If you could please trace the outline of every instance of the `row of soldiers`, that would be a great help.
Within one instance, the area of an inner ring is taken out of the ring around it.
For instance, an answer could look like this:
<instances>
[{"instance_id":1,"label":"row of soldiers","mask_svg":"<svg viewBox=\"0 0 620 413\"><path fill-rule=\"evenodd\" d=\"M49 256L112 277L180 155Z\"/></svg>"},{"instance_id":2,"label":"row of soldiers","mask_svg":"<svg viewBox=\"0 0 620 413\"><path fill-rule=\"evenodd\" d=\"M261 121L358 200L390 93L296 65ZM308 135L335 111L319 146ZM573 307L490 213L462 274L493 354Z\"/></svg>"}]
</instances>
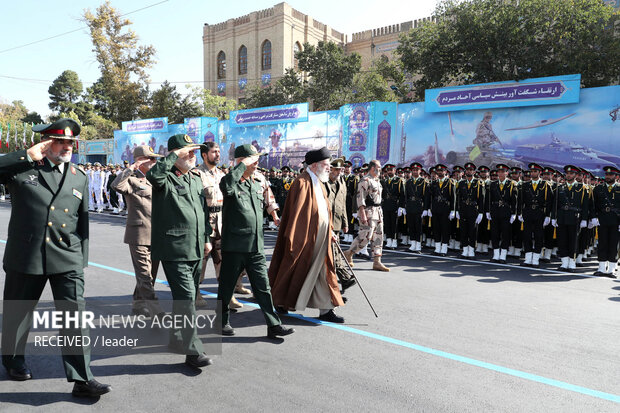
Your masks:
<instances>
[{"instance_id":1,"label":"row of soldiers","mask_svg":"<svg viewBox=\"0 0 620 413\"><path fill-rule=\"evenodd\" d=\"M617 262L618 236L620 229L620 185L616 183L620 171L614 167L605 167L605 177L600 179L576 166L566 165L563 173L531 162L525 171L499 163L493 170L485 166L477 166L470 162L461 167L452 167L452 178L446 165L438 164L426 172L420 163L413 163L399 172L391 163L384 166L381 184L383 188L381 201L386 248L397 248L399 243L408 244L411 252L422 252L422 244L433 249L435 255L446 256L449 249L462 249L461 257L468 259L474 258L476 253L486 253L492 250L492 262L506 263L508 255L520 258L524 251L523 265L537 267L543 262L550 262L554 255L561 259L560 271L572 272L584 264L584 260L598 247L599 268L594 275L613 277ZM360 180L365 174L364 166L351 171L352 165L347 160L342 178L347 187L346 206L348 224L353 229L357 219L357 193ZM344 234L344 241L352 241L353 233Z\"/></svg>"}]
</instances>

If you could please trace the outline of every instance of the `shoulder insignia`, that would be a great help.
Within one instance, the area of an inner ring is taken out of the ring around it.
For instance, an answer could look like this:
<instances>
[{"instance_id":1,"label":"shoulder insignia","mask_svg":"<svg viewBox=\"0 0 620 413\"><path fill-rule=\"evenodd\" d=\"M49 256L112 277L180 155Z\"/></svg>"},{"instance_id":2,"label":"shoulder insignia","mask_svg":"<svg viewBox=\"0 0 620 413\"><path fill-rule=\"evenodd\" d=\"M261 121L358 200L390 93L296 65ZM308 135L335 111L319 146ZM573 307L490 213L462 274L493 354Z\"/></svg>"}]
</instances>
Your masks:
<instances>
[{"instance_id":1,"label":"shoulder insignia","mask_svg":"<svg viewBox=\"0 0 620 413\"><path fill-rule=\"evenodd\" d=\"M38 160L37 163L38 166L44 166L44 162L41 158L41 160Z\"/></svg>"}]
</instances>

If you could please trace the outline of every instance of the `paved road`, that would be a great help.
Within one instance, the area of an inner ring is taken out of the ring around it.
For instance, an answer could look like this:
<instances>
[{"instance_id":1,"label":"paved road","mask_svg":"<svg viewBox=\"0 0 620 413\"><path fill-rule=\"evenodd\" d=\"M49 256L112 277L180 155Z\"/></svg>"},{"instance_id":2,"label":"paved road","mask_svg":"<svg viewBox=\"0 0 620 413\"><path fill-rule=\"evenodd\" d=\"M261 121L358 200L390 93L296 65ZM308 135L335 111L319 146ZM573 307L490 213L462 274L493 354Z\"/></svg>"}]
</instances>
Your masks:
<instances>
[{"instance_id":1,"label":"paved road","mask_svg":"<svg viewBox=\"0 0 620 413\"><path fill-rule=\"evenodd\" d=\"M356 260L356 271L380 318L375 318L357 288L348 291L349 304L337 311L347 319L346 326L322 325L316 323L317 310L309 310L296 317L284 317L285 324L295 326L297 332L282 342L268 342L262 316L251 302L230 319L238 336L223 339L223 354L214 356L214 364L198 374L182 365L183 357L165 352L116 356L93 356L92 370L99 380L113 385L114 391L98 400L81 400L70 397L71 385L65 381L60 357L30 357L34 379L26 382L10 382L3 370L0 374L0 411L20 411L35 408L62 412L91 410L112 411L192 411L196 410L253 411L324 411L533 412L620 412L620 281L578 276L517 267L387 252L384 261L391 269L390 273L372 272L370 262ZM86 269L86 297L130 300L135 278L119 271L132 271L129 253L122 241L125 218L92 214L90 262L113 268L109 270L92 265ZM6 204L0 205L0 240L6 240L10 207ZM211 263L202 289L206 292L217 291ZM270 255L276 238L273 232L266 233L266 253ZM159 283L155 286L161 299L170 298L166 284ZM52 298L48 286L43 298Z\"/></svg>"}]
</instances>

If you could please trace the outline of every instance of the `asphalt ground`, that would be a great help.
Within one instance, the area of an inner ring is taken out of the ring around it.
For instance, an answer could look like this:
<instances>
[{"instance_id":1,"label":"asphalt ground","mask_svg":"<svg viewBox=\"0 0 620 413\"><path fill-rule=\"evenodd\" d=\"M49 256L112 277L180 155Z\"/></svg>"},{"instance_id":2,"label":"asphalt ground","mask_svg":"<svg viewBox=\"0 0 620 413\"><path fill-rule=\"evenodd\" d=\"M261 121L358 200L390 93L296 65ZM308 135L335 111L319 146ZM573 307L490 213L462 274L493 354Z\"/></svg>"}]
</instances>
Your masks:
<instances>
[{"instance_id":1,"label":"asphalt ground","mask_svg":"<svg viewBox=\"0 0 620 413\"><path fill-rule=\"evenodd\" d=\"M236 296L247 305L230 318L237 335L223 338L223 354L213 356L214 364L198 372L184 365L184 356L163 351L114 356L93 356L91 367L97 380L113 385L113 391L97 399L77 399L70 396L72 385L66 382L60 356L27 357L34 379L24 382L10 381L3 369L0 373L0 411L44 410L49 411L269 411L498 412L619 412L620 404L620 281L541 269L459 260L455 251L447 258L386 251L383 261L392 271L388 273L373 272L370 261L355 259L355 271L378 314L376 319L357 286L347 291L348 304L336 312L346 318L346 325L320 324L317 309L283 317L283 324L296 327L296 333L277 342L267 340L264 319L250 297ZM86 297L130 301L135 283L128 248L122 241L125 218L91 213L90 266L85 269ZM0 203L0 240L6 240L11 205ZM202 289L210 301L217 287L211 262ZM161 267L156 290L161 299L171 298ZM269 262L276 232L266 231L266 254ZM51 291L47 286L42 299L51 299ZM592 274L595 263L585 270Z\"/></svg>"}]
</instances>

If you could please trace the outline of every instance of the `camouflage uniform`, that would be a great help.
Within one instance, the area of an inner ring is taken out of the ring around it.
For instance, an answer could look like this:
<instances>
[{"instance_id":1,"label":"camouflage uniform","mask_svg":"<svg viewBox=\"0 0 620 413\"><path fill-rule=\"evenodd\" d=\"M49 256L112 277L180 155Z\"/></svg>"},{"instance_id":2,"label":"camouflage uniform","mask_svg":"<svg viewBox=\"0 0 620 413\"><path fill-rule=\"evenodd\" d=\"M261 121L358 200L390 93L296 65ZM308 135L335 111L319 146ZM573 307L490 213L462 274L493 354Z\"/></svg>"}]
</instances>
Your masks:
<instances>
[{"instance_id":1,"label":"camouflage uniform","mask_svg":"<svg viewBox=\"0 0 620 413\"><path fill-rule=\"evenodd\" d=\"M264 205L263 206L266 211L270 216L272 212L279 209L279 205L278 204L267 180L264 175L256 171L253 175L254 180L260 185L263 190Z\"/></svg>"},{"instance_id":2,"label":"camouflage uniform","mask_svg":"<svg viewBox=\"0 0 620 413\"><path fill-rule=\"evenodd\" d=\"M382 255L383 233L383 214L381 206L382 196L382 186L379 179L366 176L360 180L358 185L357 200L357 207L365 207L367 219L367 224L363 225L360 221L360 227L358 235L349 249L355 253L362 249L370 241L374 257L379 257Z\"/></svg>"},{"instance_id":3,"label":"camouflage uniform","mask_svg":"<svg viewBox=\"0 0 620 413\"><path fill-rule=\"evenodd\" d=\"M219 271L222 258L221 253L222 206L223 204L223 195L219 186L221 179L226 175L218 168L213 168L211 171L207 170L205 164L202 164L194 169L200 173L203 186L206 204L209 214L209 223L213 231L210 236L212 247L210 254L212 258L217 278L219 279ZM204 278L204 273L208 256L205 255L202 268L203 268L201 279L201 283Z\"/></svg>"}]
</instances>

